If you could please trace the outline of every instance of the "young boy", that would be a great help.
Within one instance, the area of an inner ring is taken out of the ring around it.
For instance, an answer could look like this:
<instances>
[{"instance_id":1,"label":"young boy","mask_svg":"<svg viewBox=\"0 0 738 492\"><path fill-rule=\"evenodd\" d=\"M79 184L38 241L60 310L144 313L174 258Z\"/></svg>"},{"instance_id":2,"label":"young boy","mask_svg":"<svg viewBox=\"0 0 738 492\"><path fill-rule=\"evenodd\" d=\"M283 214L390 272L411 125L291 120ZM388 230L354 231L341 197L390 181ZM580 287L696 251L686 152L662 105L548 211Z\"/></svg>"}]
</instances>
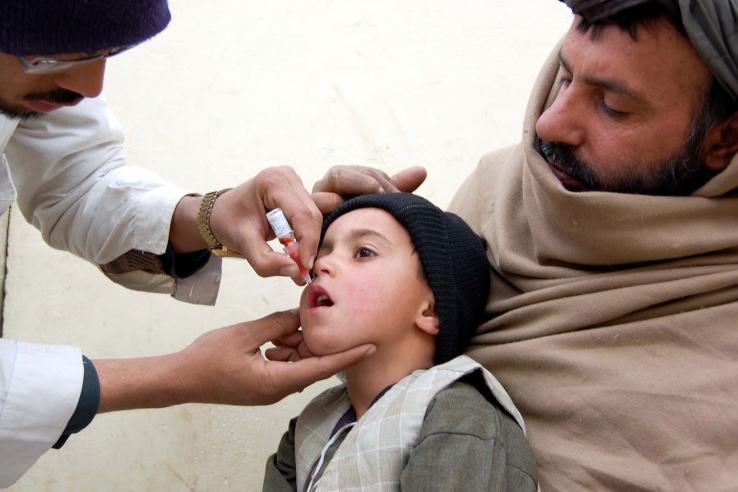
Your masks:
<instances>
[{"instance_id":1,"label":"young boy","mask_svg":"<svg viewBox=\"0 0 738 492\"><path fill-rule=\"evenodd\" d=\"M263 490L333 491L410 490L474 491L479 490L536 490L535 465L526 441L522 418L503 388L490 373L466 356L460 355L482 319L489 288L489 268L482 240L457 216L444 212L420 196L403 193L364 195L349 200L324 219L322 242L313 269L314 282L304 290L299 307L305 344L312 354L328 354L363 343L375 343L376 352L345 371L345 384L327 390L310 402L300 415L292 421L275 454L268 459Z\"/></svg>"}]
</instances>

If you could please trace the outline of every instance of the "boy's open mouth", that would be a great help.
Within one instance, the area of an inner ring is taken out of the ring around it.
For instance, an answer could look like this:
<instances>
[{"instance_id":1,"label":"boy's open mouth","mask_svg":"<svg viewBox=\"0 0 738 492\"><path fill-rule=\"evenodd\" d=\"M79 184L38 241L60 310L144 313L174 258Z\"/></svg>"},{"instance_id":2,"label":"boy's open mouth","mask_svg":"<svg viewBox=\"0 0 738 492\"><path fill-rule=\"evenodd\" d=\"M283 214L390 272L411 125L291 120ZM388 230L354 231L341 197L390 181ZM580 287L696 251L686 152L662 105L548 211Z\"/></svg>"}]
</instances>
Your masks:
<instances>
[{"instance_id":1,"label":"boy's open mouth","mask_svg":"<svg viewBox=\"0 0 738 492\"><path fill-rule=\"evenodd\" d=\"M320 286L313 284L310 287L308 303L308 308L323 307L330 307L334 305L334 303L327 292Z\"/></svg>"}]
</instances>

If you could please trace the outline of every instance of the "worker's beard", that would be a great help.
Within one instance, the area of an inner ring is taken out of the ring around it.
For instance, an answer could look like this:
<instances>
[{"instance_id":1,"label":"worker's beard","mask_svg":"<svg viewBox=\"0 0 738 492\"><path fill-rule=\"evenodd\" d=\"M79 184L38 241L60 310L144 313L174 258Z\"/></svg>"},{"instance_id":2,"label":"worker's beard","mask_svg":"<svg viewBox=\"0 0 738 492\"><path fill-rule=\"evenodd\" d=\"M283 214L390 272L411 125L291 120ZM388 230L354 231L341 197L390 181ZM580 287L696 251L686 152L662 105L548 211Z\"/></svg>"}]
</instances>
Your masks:
<instances>
[{"instance_id":1,"label":"worker's beard","mask_svg":"<svg viewBox=\"0 0 738 492\"><path fill-rule=\"evenodd\" d=\"M13 119L23 119L21 120L39 118L44 114L36 112L30 110L20 111L12 109L2 100L0 98L0 114L8 118Z\"/></svg>"},{"instance_id":2,"label":"worker's beard","mask_svg":"<svg viewBox=\"0 0 738 492\"><path fill-rule=\"evenodd\" d=\"M83 97L82 95L73 91L62 89L57 89L53 91L41 93L33 93L25 95L22 99L26 101L31 101L38 100L52 103L69 104L69 105L78 103ZM8 103L4 99L0 98L0 114L12 119L29 119L38 118L44 115L44 113L33 111L27 108L15 109Z\"/></svg>"}]
</instances>

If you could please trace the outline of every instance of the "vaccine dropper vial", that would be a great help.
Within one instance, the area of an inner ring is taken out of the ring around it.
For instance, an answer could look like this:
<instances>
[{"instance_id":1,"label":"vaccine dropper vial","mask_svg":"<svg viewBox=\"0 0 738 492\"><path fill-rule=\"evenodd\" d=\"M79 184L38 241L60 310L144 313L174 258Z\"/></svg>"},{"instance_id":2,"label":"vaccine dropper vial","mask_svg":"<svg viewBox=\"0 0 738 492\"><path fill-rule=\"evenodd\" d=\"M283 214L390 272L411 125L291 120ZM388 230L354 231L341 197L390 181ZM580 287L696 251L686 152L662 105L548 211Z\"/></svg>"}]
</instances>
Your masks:
<instances>
[{"instance_id":1,"label":"vaccine dropper vial","mask_svg":"<svg viewBox=\"0 0 738 492\"><path fill-rule=\"evenodd\" d=\"M266 215L272 229L278 240L283 246L283 251L297 264L301 276L307 284L311 283L310 273L303 265L300 259L299 254L298 242L291 227L286 218L281 208L277 208L270 211Z\"/></svg>"}]
</instances>

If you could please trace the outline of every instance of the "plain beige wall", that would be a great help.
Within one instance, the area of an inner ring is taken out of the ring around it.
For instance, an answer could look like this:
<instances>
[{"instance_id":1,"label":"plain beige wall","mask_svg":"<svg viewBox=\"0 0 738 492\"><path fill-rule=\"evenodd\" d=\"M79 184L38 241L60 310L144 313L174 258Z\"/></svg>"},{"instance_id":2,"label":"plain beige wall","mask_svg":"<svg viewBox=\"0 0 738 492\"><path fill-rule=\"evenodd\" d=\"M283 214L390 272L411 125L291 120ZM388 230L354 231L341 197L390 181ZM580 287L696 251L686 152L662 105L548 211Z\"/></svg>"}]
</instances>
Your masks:
<instances>
[{"instance_id":1,"label":"plain beige wall","mask_svg":"<svg viewBox=\"0 0 738 492\"><path fill-rule=\"evenodd\" d=\"M402 1L318 0L312 2L232 0L173 0L173 22L166 31L148 43L109 62L106 92L110 105L126 130L129 162L151 168L183 187L202 193L241 182L268 165L294 165L308 188L332 164L367 163L392 173L408 165L423 164L430 176L418 192L444 207L485 151L519 141L522 118L528 94L540 65L572 20L567 8L555 0L406 0ZM285 279L259 279L242 260L226 261L217 307L190 306L164 297L125 291L106 280L92 265L43 245L38 233L15 212L11 216L5 320L5 336L32 341L76 344L90 357L121 357L163 353L180 349L204 331L296 305L300 290ZM99 415L88 429L71 439L62 451L49 451L11 491L259 490L265 458L274 451L290 417L332 380L312 387L273 406L256 408L197 405Z\"/></svg>"}]
</instances>

